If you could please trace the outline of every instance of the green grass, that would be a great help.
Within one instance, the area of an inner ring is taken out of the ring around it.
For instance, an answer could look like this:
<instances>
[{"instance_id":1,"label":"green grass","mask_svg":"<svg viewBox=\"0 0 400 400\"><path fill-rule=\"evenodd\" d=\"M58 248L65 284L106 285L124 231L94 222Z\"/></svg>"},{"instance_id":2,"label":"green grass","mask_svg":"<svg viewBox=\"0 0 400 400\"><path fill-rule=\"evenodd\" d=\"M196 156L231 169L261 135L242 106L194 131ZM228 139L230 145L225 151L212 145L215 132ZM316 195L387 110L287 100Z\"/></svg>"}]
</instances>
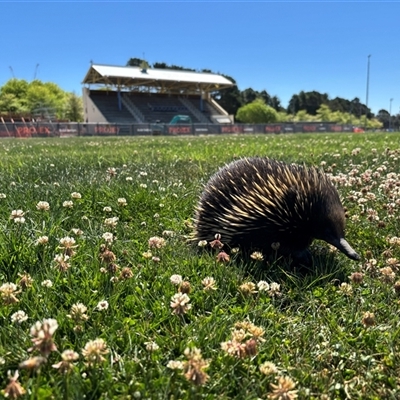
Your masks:
<instances>
[{"instance_id":1,"label":"green grass","mask_svg":"<svg viewBox=\"0 0 400 400\"><path fill-rule=\"evenodd\" d=\"M15 298L0 297L0 391L8 385L7 371L19 371L19 380L29 399L232 399L265 399L280 376L289 376L295 383L299 398L318 399L362 398L369 399L399 399L400 299L394 289L400 263L400 244L388 241L400 234L400 134L374 134L319 134L187 137L81 138L71 139L1 140L0 147L0 199L0 286L10 282L17 285ZM193 211L204 184L219 167L236 158L255 155L267 156L287 161L321 166L334 176L349 217L346 234L347 241L363 256L360 262L351 261L322 242L313 243L314 270L305 274L289 269L284 259L268 264L244 261L237 255L227 264L217 263L215 256L187 245ZM230 340L235 323L247 321L265 330L252 356L239 358L226 353L220 344ZM45 318L57 319L58 327L52 338L56 346L37 370L23 368L19 363L41 354L42 348L33 348L31 326ZM184 352L187 347L201 349L209 379L200 386L187 379L182 371L166 367L170 360L188 361ZM177 289L169 280L174 273L190 283L190 309L183 315L173 315L170 302ZM81 351L86 344L98 338L104 339L108 351L102 360L89 366ZM56 268L55 256L64 252L59 239L73 236L77 246L69 260L70 266L64 273ZM280 283L281 296L271 296L266 292L247 294L240 289L241 284L261 281ZM100 259L104 232L112 232L117 239L107 247L115 254L116 272ZM64 374L52 366L61 361L61 353L69 348L79 354L70 372ZM77 323L68 317L75 303L84 304L88 320ZM155 259L143 256L149 249L148 239L155 236L163 237L167 244L159 249L150 249ZM266 376L258 368L266 361L274 363L279 371ZM203 291L202 279L213 276L217 287L214 291ZM23 209L25 222L20 224L10 218L11 211ZM366 328L362 322L365 312L375 313L375 324ZM23 310L29 318L20 324L12 322L11 315ZM349 277L356 270L365 274L362 284L353 284ZM21 286L21 277L28 273L34 281L27 287ZM35 207L40 200L48 202L51 210L41 211ZM104 225L105 218L119 217L114 228ZM48 237L47 245L35 245L36 240L43 235ZM129 268L132 276L123 280L120 275L123 268ZM104 299L110 306L100 311L96 305ZM383 274L390 262L395 276ZM150 351L148 342L155 342L159 348ZM119 206L118 198L126 198L127 206ZM68 200L74 201L72 209L62 206ZM73 191L82 194L80 199L71 199ZM53 283L51 287L42 286L47 279ZM116 174L112 176L106 171L114 167Z\"/></svg>"}]
</instances>

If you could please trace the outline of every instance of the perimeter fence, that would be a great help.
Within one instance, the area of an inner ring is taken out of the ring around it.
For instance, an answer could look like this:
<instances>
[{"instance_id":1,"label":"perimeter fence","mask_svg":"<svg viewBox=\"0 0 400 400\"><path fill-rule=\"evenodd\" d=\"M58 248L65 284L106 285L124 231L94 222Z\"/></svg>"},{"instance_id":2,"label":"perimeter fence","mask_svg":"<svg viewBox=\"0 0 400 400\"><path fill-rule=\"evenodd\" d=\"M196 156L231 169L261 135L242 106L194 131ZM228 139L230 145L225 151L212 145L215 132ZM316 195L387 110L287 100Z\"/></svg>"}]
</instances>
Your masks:
<instances>
[{"instance_id":1,"label":"perimeter fence","mask_svg":"<svg viewBox=\"0 0 400 400\"><path fill-rule=\"evenodd\" d=\"M195 135L218 134L250 134L259 133L272 134L291 133L330 132L356 132L358 129L351 125L346 125L330 123L316 123L312 122L298 123L251 124L181 124L177 125L153 123L127 124L95 123L51 122L2 122L0 125L0 137L14 137L18 138L41 137L95 136L162 135Z\"/></svg>"}]
</instances>

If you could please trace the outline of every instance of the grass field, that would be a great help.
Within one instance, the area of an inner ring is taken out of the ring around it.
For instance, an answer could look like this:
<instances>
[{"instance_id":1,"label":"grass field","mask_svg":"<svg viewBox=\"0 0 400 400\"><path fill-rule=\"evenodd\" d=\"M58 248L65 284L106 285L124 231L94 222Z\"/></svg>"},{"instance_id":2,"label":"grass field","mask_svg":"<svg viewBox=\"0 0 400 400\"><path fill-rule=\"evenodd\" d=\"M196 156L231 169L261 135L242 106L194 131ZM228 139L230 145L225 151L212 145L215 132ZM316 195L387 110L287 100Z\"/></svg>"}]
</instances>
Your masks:
<instances>
[{"instance_id":1,"label":"grass field","mask_svg":"<svg viewBox=\"0 0 400 400\"><path fill-rule=\"evenodd\" d=\"M154 137L5 140L0 141L0 358L0 398L57 399L295 399L383 399L400 399L399 332L400 280L400 133L374 134L344 134L183 137ZM286 260L242 261L239 253L223 264L215 256L187 244L193 211L204 184L219 167L235 158L254 155L268 156L286 161L319 166L332 175L348 213L346 239L363 258L356 263L322 242L313 243L314 270L304 275L287 268Z\"/></svg>"}]
</instances>

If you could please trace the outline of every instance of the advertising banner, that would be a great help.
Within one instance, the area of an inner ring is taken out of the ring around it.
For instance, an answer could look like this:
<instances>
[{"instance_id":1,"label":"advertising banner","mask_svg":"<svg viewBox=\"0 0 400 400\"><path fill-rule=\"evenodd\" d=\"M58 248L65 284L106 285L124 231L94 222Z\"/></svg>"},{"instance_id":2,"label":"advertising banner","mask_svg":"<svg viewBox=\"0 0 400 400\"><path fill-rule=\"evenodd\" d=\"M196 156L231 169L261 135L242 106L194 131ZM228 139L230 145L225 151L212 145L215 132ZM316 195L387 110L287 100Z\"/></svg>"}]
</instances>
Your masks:
<instances>
[{"instance_id":1,"label":"advertising banner","mask_svg":"<svg viewBox=\"0 0 400 400\"><path fill-rule=\"evenodd\" d=\"M13 124L11 123L3 123L1 124L0 125L0 137L13 137L15 136Z\"/></svg>"},{"instance_id":2,"label":"advertising banner","mask_svg":"<svg viewBox=\"0 0 400 400\"><path fill-rule=\"evenodd\" d=\"M194 134L198 135L205 134L216 134L220 132L219 127L218 125L214 124L194 124L193 126Z\"/></svg>"},{"instance_id":3,"label":"advertising banner","mask_svg":"<svg viewBox=\"0 0 400 400\"><path fill-rule=\"evenodd\" d=\"M135 124L133 127L133 134L136 135L151 135L152 133L152 131L151 124Z\"/></svg>"},{"instance_id":4,"label":"advertising banner","mask_svg":"<svg viewBox=\"0 0 400 400\"><path fill-rule=\"evenodd\" d=\"M192 126L193 125L184 125L178 124L180 125L167 125L167 133L170 135L185 135L189 134L189 135L193 133Z\"/></svg>"},{"instance_id":5,"label":"advertising banner","mask_svg":"<svg viewBox=\"0 0 400 400\"><path fill-rule=\"evenodd\" d=\"M79 133L79 127L80 129L79 123L71 123L65 122L67 123L58 123L57 126L57 130L59 135L64 137L73 136L77 136Z\"/></svg>"},{"instance_id":6,"label":"advertising banner","mask_svg":"<svg viewBox=\"0 0 400 400\"><path fill-rule=\"evenodd\" d=\"M260 124L214 124L210 123L182 124L149 123L121 124L95 123L59 122L11 122L2 120L0 124L0 137L15 137L20 138L62 136L64 137L82 135L98 136L129 135L185 135L230 134L258 134L262 133L269 134L294 133L315 133L354 132L355 127L348 125L331 123L311 122Z\"/></svg>"},{"instance_id":7,"label":"advertising banner","mask_svg":"<svg viewBox=\"0 0 400 400\"><path fill-rule=\"evenodd\" d=\"M265 125L264 131L266 132L264 133L281 133L282 131L282 124L267 124L269 125Z\"/></svg>"},{"instance_id":8,"label":"advertising banner","mask_svg":"<svg viewBox=\"0 0 400 400\"><path fill-rule=\"evenodd\" d=\"M223 133L243 133L243 125L233 124L227 124L225 125L220 125L220 132Z\"/></svg>"}]
</instances>

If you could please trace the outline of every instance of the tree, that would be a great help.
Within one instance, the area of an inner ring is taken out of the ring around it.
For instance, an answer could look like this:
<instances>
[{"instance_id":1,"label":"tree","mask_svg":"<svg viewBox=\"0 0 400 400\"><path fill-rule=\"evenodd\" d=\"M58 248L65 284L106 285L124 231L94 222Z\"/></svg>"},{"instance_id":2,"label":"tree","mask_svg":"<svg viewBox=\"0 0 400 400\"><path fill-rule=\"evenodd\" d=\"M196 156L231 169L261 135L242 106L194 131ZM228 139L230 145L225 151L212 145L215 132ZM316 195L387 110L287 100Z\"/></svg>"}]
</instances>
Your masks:
<instances>
[{"instance_id":1,"label":"tree","mask_svg":"<svg viewBox=\"0 0 400 400\"><path fill-rule=\"evenodd\" d=\"M329 100L328 103L329 107L332 111L349 112L350 112L351 108L351 102L348 100L338 97L337 97L332 100Z\"/></svg>"},{"instance_id":2,"label":"tree","mask_svg":"<svg viewBox=\"0 0 400 400\"><path fill-rule=\"evenodd\" d=\"M291 122L293 121L293 117L289 115L284 111L279 111L277 112L278 118L277 122Z\"/></svg>"},{"instance_id":3,"label":"tree","mask_svg":"<svg viewBox=\"0 0 400 400\"><path fill-rule=\"evenodd\" d=\"M305 110L308 114L312 115L316 115L317 110L319 109L322 104L327 104L329 98L327 94L322 94L316 91L306 92L302 91L297 95L293 95L289 102L288 110L293 113L297 113L300 110Z\"/></svg>"},{"instance_id":4,"label":"tree","mask_svg":"<svg viewBox=\"0 0 400 400\"><path fill-rule=\"evenodd\" d=\"M262 90L259 94L259 96L263 101L264 99L265 104L272 106L274 108L275 108L271 102L271 97L267 91L266 90Z\"/></svg>"},{"instance_id":5,"label":"tree","mask_svg":"<svg viewBox=\"0 0 400 400\"><path fill-rule=\"evenodd\" d=\"M257 99L252 102L239 108L237 112L236 117L239 121L246 123L269 123L278 121L278 114L276 110L269 106L261 99Z\"/></svg>"},{"instance_id":6,"label":"tree","mask_svg":"<svg viewBox=\"0 0 400 400\"><path fill-rule=\"evenodd\" d=\"M306 110L299 110L296 114L294 118L295 121L304 122L309 122L314 120L314 117L308 114Z\"/></svg>"},{"instance_id":7,"label":"tree","mask_svg":"<svg viewBox=\"0 0 400 400\"><path fill-rule=\"evenodd\" d=\"M191 72L197 71L194 69L185 67L174 65L175 64L169 65L164 62L156 62L153 64L153 68L162 69L169 69L185 71L193 71Z\"/></svg>"},{"instance_id":8,"label":"tree","mask_svg":"<svg viewBox=\"0 0 400 400\"><path fill-rule=\"evenodd\" d=\"M284 109L285 108L281 106L281 104L280 100L277 96L273 96L265 103L269 105L277 111L283 111ZM265 91L261 92L261 93L265 92L266 93Z\"/></svg>"},{"instance_id":9,"label":"tree","mask_svg":"<svg viewBox=\"0 0 400 400\"><path fill-rule=\"evenodd\" d=\"M319 121L330 122L336 122L335 119L335 115L327 104L322 104L316 113L316 116Z\"/></svg>"},{"instance_id":10,"label":"tree","mask_svg":"<svg viewBox=\"0 0 400 400\"><path fill-rule=\"evenodd\" d=\"M67 98L67 94L60 87L53 83L49 82L44 83L39 80L35 80L30 83L26 94L28 107L31 113L40 115L47 117L54 118L54 117L62 119L64 116L64 110Z\"/></svg>"},{"instance_id":11,"label":"tree","mask_svg":"<svg viewBox=\"0 0 400 400\"><path fill-rule=\"evenodd\" d=\"M9 112L17 114L25 113L29 112L29 108L27 102L27 93L29 85L27 81L14 78L6 82L0 89L0 112Z\"/></svg>"},{"instance_id":12,"label":"tree","mask_svg":"<svg viewBox=\"0 0 400 400\"><path fill-rule=\"evenodd\" d=\"M76 122L82 122L84 118L83 117L83 107L82 98L78 96L77 96L75 92L73 92L68 95L66 106L65 116L68 120Z\"/></svg>"},{"instance_id":13,"label":"tree","mask_svg":"<svg viewBox=\"0 0 400 400\"><path fill-rule=\"evenodd\" d=\"M384 129L388 129L390 124L390 122L393 122L393 118L392 117L392 121L390 121L390 115L388 111L383 109L381 109L380 111L379 109L377 116L377 120L381 122L383 126Z\"/></svg>"},{"instance_id":14,"label":"tree","mask_svg":"<svg viewBox=\"0 0 400 400\"><path fill-rule=\"evenodd\" d=\"M231 77L226 75L222 75L227 79L234 83L234 86L212 93L212 98L216 100L230 115L236 115L238 109L242 106L243 102L242 98L241 93L236 84L236 81Z\"/></svg>"},{"instance_id":15,"label":"tree","mask_svg":"<svg viewBox=\"0 0 400 400\"><path fill-rule=\"evenodd\" d=\"M244 105L251 103L259 97L259 93L251 88L248 88L241 92L242 102Z\"/></svg>"},{"instance_id":16,"label":"tree","mask_svg":"<svg viewBox=\"0 0 400 400\"><path fill-rule=\"evenodd\" d=\"M43 82L39 80L34 80L30 82L13 78L0 87L0 112L5 112L15 114L29 114L46 118L52 118L76 120L78 121L83 120L83 108L81 98L76 95L63 91L57 84L50 82Z\"/></svg>"},{"instance_id":17,"label":"tree","mask_svg":"<svg viewBox=\"0 0 400 400\"><path fill-rule=\"evenodd\" d=\"M136 58L130 58L127 63L126 65L129 66L136 67L140 67L143 62L145 61L144 59Z\"/></svg>"},{"instance_id":18,"label":"tree","mask_svg":"<svg viewBox=\"0 0 400 400\"><path fill-rule=\"evenodd\" d=\"M3 93L5 94L0 94L0 113L22 114L27 113L28 113L28 108L27 108L25 100L22 98L18 98L15 94L11 93Z\"/></svg>"}]
</instances>

